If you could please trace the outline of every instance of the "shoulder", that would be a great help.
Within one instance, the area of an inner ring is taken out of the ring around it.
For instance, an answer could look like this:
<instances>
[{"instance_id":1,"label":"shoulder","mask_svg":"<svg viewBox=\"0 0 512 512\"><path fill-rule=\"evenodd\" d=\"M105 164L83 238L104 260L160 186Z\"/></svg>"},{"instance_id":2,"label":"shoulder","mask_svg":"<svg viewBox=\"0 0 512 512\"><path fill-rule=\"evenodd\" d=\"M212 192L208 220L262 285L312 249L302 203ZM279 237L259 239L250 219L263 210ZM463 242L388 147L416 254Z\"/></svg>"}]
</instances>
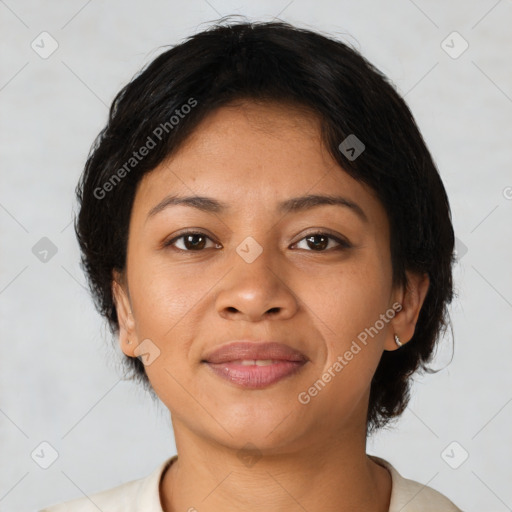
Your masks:
<instances>
[{"instance_id":1,"label":"shoulder","mask_svg":"<svg viewBox=\"0 0 512 512\"><path fill-rule=\"evenodd\" d=\"M403 477L389 462L382 458L370 455L370 458L390 471L392 478L392 489L389 512L463 512L457 506L444 495L432 488L418 482Z\"/></svg>"},{"instance_id":2,"label":"shoulder","mask_svg":"<svg viewBox=\"0 0 512 512\"><path fill-rule=\"evenodd\" d=\"M145 512L162 512L159 491L159 484L164 471L172 462L177 457L174 456L164 462L146 477L128 482L116 487L87 496L71 500L42 509L38 512L98 512L99 509L103 512L133 512L142 510Z\"/></svg>"}]
</instances>

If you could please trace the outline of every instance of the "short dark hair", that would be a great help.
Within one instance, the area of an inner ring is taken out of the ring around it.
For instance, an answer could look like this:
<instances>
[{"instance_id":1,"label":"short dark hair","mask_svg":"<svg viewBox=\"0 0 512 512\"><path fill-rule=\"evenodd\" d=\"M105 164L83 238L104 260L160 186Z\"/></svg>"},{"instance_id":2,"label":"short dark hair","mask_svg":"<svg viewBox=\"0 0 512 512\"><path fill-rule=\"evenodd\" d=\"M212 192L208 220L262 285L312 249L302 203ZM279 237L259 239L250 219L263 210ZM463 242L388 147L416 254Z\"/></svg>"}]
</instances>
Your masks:
<instances>
[{"instance_id":1,"label":"short dark hair","mask_svg":"<svg viewBox=\"0 0 512 512\"><path fill-rule=\"evenodd\" d=\"M82 253L81 260L98 310L107 319L113 336L120 332L112 291L112 270L125 270L130 215L137 186L142 177L175 151L209 113L236 100L268 101L291 104L313 111L320 119L322 139L332 156L351 177L371 187L388 213L393 285L407 286L406 270L429 274L430 285L418 318L413 338L398 350L383 353L372 381L367 418L367 435L403 413L410 399L410 376L420 368L432 373L426 364L432 360L434 349L449 322L447 306L453 298L452 267L454 260L454 236L447 194L430 153L408 107L387 78L355 49L329 36L281 22L227 22L223 20L160 54L117 94L111 106L107 123L94 142L76 190L80 209L74 225ZM141 360L126 357L126 371L132 378L140 380L155 397ZM350 135L354 135L366 145L363 153L355 159L338 147ZM152 145L146 156L135 159L133 151Z\"/></svg>"}]
</instances>

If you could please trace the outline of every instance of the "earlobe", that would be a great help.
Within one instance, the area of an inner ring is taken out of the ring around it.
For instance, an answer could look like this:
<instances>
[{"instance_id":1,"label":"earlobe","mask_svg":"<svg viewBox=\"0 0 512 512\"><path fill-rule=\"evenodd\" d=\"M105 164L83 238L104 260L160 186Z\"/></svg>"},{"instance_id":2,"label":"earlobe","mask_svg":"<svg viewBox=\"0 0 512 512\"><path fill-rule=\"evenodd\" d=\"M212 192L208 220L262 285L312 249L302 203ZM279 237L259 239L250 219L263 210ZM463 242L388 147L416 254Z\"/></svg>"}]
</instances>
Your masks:
<instances>
[{"instance_id":1,"label":"earlobe","mask_svg":"<svg viewBox=\"0 0 512 512\"><path fill-rule=\"evenodd\" d=\"M129 357L134 357L134 350L137 345L135 327L135 323L129 297L126 289L126 285L120 277L114 270L114 277L112 283L112 296L116 309L119 327L119 344L122 351Z\"/></svg>"},{"instance_id":2,"label":"earlobe","mask_svg":"<svg viewBox=\"0 0 512 512\"><path fill-rule=\"evenodd\" d=\"M410 341L414 334L418 318L430 285L430 280L427 273L422 274L409 272L407 270L407 282L402 292L400 303L402 307L392 320L390 332L386 341L384 349L390 351L396 350Z\"/></svg>"}]
</instances>

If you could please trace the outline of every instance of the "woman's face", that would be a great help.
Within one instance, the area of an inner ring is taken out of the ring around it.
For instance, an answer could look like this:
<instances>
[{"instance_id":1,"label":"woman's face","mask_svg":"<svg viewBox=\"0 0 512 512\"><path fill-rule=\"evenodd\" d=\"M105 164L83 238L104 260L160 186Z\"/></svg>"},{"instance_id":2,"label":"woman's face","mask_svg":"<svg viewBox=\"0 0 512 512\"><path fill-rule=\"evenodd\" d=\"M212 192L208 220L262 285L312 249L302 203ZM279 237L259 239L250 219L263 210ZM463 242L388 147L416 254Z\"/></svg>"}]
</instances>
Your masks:
<instances>
[{"instance_id":1,"label":"woman's face","mask_svg":"<svg viewBox=\"0 0 512 512\"><path fill-rule=\"evenodd\" d=\"M216 110L198 128L178 152L143 178L136 193L130 223L125 286L115 289L121 328L120 342L125 353L131 357L145 353L147 374L156 393L171 412L177 437L184 431L237 449L249 443L261 450L300 446L350 431L364 433L370 384L383 350L393 350L398 317L392 306L403 299L401 290L392 290L388 223L385 210L369 189L346 174L322 146L318 121L312 116L279 105L246 103ZM267 341L288 345L297 357L288 357L285 351L266 354L255 365L249 352L226 353L223 362L215 364L211 352L237 339L252 341L254 346ZM204 208L175 203L152 210L170 196L200 196L212 199ZM308 195L341 197L354 206L289 201ZM181 236L186 231L201 232L195 236Z\"/></svg>"}]
</instances>

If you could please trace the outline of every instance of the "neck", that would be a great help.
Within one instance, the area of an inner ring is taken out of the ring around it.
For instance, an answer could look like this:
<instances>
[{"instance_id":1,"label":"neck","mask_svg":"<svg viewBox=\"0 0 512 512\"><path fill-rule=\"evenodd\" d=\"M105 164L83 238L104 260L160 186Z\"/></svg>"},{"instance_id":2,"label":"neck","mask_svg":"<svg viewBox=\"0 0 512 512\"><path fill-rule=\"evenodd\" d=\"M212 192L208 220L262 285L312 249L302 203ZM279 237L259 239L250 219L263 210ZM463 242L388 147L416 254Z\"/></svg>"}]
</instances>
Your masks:
<instances>
[{"instance_id":1,"label":"neck","mask_svg":"<svg viewBox=\"0 0 512 512\"><path fill-rule=\"evenodd\" d=\"M366 453L366 438L355 438L354 433L338 432L334 439L324 436L315 436L316 441L310 444L302 443L301 448L293 447L243 453L239 450L206 441L197 437L181 425L173 422L179 456L165 473L160 488L162 505L165 512L190 511L213 512L227 512L243 510L274 512L295 510L312 512L330 510L341 512L364 510L368 512L388 512L391 491L391 476L387 470L370 459Z\"/></svg>"}]
</instances>

